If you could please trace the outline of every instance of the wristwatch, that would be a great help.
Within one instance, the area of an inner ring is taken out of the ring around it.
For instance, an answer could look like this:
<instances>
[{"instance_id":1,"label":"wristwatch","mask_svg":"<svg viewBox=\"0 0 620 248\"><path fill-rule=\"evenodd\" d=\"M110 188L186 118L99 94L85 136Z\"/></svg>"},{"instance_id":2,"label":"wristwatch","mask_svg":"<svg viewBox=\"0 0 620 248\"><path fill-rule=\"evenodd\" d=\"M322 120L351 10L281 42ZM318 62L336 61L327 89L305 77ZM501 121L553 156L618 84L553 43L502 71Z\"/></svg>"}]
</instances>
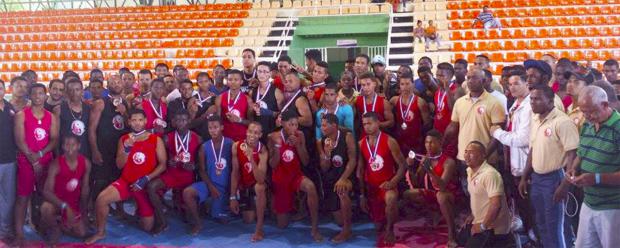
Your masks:
<instances>
[{"instance_id":1,"label":"wristwatch","mask_svg":"<svg viewBox=\"0 0 620 248\"><path fill-rule=\"evenodd\" d=\"M485 227L484 223L480 223L480 227L481 231L484 231L489 230Z\"/></svg>"},{"instance_id":2,"label":"wristwatch","mask_svg":"<svg viewBox=\"0 0 620 248\"><path fill-rule=\"evenodd\" d=\"M236 196L230 196L229 200L239 200L239 197L235 195Z\"/></svg>"}]
</instances>

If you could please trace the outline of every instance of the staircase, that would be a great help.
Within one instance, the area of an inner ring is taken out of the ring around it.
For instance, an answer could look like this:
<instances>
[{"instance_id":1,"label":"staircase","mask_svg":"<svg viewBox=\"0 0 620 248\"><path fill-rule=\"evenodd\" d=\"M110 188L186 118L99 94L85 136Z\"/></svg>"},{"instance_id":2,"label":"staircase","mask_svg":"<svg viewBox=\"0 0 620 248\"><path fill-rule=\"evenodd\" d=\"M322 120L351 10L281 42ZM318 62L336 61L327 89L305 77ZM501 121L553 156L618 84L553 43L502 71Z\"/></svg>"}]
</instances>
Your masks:
<instances>
[{"instance_id":1,"label":"staircase","mask_svg":"<svg viewBox=\"0 0 620 248\"><path fill-rule=\"evenodd\" d=\"M298 24L298 18L294 16L289 16L287 17L277 17L272 26L270 32L264 45L261 50L262 50L258 57L258 61L262 61L277 62L278 58L282 55L287 55L289 47L292 41L294 33L295 28Z\"/></svg>"},{"instance_id":2,"label":"staircase","mask_svg":"<svg viewBox=\"0 0 620 248\"><path fill-rule=\"evenodd\" d=\"M403 13L394 13L390 15L391 20L388 35L389 39L387 45L388 50L386 56L387 58L388 70L396 71L400 65L413 65L413 59L414 47L412 34L414 22L414 16L412 12L405 12Z\"/></svg>"}]
</instances>

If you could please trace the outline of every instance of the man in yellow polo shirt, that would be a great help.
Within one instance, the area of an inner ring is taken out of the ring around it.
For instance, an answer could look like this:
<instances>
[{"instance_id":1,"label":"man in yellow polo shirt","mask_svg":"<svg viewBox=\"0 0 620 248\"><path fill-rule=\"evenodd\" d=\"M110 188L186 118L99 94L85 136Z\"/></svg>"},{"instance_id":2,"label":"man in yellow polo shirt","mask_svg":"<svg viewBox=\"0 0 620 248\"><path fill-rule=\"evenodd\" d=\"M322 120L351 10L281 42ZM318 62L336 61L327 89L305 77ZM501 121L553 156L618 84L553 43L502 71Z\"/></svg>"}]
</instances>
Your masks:
<instances>
[{"instance_id":1,"label":"man in yellow polo shirt","mask_svg":"<svg viewBox=\"0 0 620 248\"><path fill-rule=\"evenodd\" d=\"M506 118L504 109L501 103L494 97L484 90L483 86L486 79L484 72L479 69L475 69L468 72L468 83L470 92L466 95L460 98L455 102L450 124L446 130L446 137L454 137L455 132L458 132L458 149L457 160L464 161L465 148L469 142L476 140L487 146L488 151L494 150L493 146L489 145L492 139L490 132L491 126L502 126Z\"/></svg>"},{"instance_id":2,"label":"man in yellow polo shirt","mask_svg":"<svg viewBox=\"0 0 620 248\"><path fill-rule=\"evenodd\" d=\"M535 213L535 222L538 228L541 241L544 247L555 247L559 248L572 247L568 242L572 242L572 236L565 241L564 232L564 199L567 193L569 182L564 179L564 169L576 157L576 150L579 144L579 134L573 122L566 114L554 107L553 100L554 94L551 88L545 84L536 84L531 87L530 97L532 110L535 115L532 119L530 135L530 150L525 170L519 185L519 192L524 199L528 194ZM527 191L527 182L531 177L531 190Z\"/></svg>"},{"instance_id":3,"label":"man in yellow polo shirt","mask_svg":"<svg viewBox=\"0 0 620 248\"><path fill-rule=\"evenodd\" d=\"M468 191L470 195L470 202L472 213L467 222L471 222L471 237L469 238L465 247L512 247L515 241L510 232L510 216L504 191L502 178L498 171L493 167L485 162L485 146L481 143L477 141L472 141L465 147L465 161L468 167L467 170Z\"/></svg>"}]
</instances>

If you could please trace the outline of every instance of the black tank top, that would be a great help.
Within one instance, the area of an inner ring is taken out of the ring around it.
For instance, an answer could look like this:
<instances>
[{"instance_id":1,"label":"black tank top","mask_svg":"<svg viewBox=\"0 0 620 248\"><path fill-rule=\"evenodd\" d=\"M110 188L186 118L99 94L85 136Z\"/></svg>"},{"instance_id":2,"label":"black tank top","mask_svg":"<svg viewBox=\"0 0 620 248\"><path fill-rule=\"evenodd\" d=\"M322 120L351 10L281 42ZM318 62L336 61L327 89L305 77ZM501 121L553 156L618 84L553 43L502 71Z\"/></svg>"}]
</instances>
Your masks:
<instances>
[{"instance_id":1,"label":"black tank top","mask_svg":"<svg viewBox=\"0 0 620 248\"><path fill-rule=\"evenodd\" d=\"M349 132L347 129L341 128L339 130L340 134L338 138L337 145L332 151L329 156L331 160L331 166L328 171L324 172L323 179L329 182L334 182L338 180L344 172L347 164L349 160L347 150L346 137ZM323 137L321 143L325 144L326 137Z\"/></svg>"},{"instance_id":2,"label":"black tank top","mask_svg":"<svg viewBox=\"0 0 620 248\"><path fill-rule=\"evenodd\" d=\"M203 99L198 95L199 93L194 96L200 103L199 108L196 114L196 118L198 118L202 116L208 109L210 107L214 104L215 96L212 97L207 99ZM207 140L211 139L210 135L208 131L208 122L206 121L205 120L191 130L193 131L200 135L203 140Z\"/></svg>"},{"instance_id":3,"label":"black tank top","mask_svg":"<svg viewBox=\"0 0 620 248\"><path fill-rule=\"evenodd\" d=\"M259 101L264 102L260 104L262 108L266 107L268 109L275 112L279 111L277 101L275 95L275 91L276 87L272 83L266 93L262 92L259 98L263 98ZM266 116L262 115L260 116L255 116L256 120L261 124L263 131L263 138L266 138L268 134L275 130L276 125L275 124L275 116ZM253 89L251 96L252 100L256 103L258 103L257 98L258 88Z\"/></svg>"},{"instance_id":4,"label":"black tank top","mask_svg":"<svg viewBox=\"0 0 620 248\"><path fill-rule=\"evenodd\" d=\"M97 134L97 145L103 156L106 156L106 153L115 157L117 147L117 143L121 136L129 132L128 130L125 119L120 113L116 112L116 107L114 106L110 97L107 96L102 99L104 102L104 108L102 112L96 132ZM123 104L127 107L127 103L123 100Z\"/></svg>"},{"instance_id":5,"label":"black tank top","mask_svg":"<svg viewBox=\"0 0 620 248\"><path fill-rule=\"evenodd\" d=\"M72 134L79 137L80 145L80 154L89 158L91 157L90 146L88 140L88 126L90 114L90 107L86 104L82 103L82 109L81 113L77 113L70 109L68 102L62 102L60 105L60 115L59 122L60 126L59 133L61 138L58 147L60 153L62 153L62 143L66 135Z\"/></svg>"},{"instance_id":6,"label":"black tank top","mask_svg":"<svg viewBox=\"0 0 620 248\"><path fill-rule=\"evenodd\" d=\"M243 72L243 79L242 77L243 82L241 86L241 90L242 92L248 94L251 89L249 82L251 79L256 78L256 68L254 68L252 73L250 74L246 74L245 71L241 71Z\"/></svg>"}]
</instances>

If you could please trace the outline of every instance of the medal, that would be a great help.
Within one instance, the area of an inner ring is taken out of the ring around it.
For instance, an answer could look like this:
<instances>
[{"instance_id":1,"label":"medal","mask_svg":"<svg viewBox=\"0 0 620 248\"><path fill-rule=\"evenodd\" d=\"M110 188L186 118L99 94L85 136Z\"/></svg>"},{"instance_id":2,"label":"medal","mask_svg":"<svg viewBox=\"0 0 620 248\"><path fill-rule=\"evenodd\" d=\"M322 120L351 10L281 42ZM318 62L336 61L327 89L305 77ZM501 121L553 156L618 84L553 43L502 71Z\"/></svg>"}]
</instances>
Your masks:
<instances>
[{"instance_id":1,"label":"medal","mask_svg":"<svg viewBox=\"0 0 620 248\"><path fill-rule=\"evenodd\" d=\"M211 146L213 153L215 161L216 173L218 175L220 175L225 166L223 162L222 161L222 153L225 141L224 138L222 138L220 146L219 154L217 153L216 152L213 140L211 140Z\"/></svg>"},{"instance_id":2,"label":"medal","mask_svg":"<svg viewBox=\"0 0 620 248\"><path fill-rule=\"evenodd\" d=\"M257 86L256 102L260 108L267 108L267 104L263 101L262 100L267 94L271 86L271 84L270 82L267 86L265 91L263 95L261 97L260 86L258 88Z\"/></svg>"},{"instance_id":3,"label":"medal","mask_svg":"<svg viewBox=\"0 0 620 248\"><path fill-rule=\"evenodd\" d=\"M200 93L197 94L198 100L197 104L202 108L204 103L205 102L212 98L212 96L207 97L203 99Z\"/></svg>"},{"instance_id":4,"label":"medal","mask_svg":"<svg viewBox=\"0 0 620 248\"><path fill-rule=\"evenodd\" d=\"M373 98L372 105L372 107L371 112L375 112L375 108L376 104L377 95L376 92ZM367 109L366 98L365 96L361 99L363 99L364 113L364 114L368 112Z\"/></svg>"},{"instance_id":5,"label":"medal","mask_svg":"<svg viewBox=\"0 0 620 248\"><path fill-rule=\"evenodd\" d=\"M163 120L163 114L161 104L159 104L159 108L157 110L155 107L152 101L153 100L149 98L149 103L153 111L156 115L157 117L153 122L153 124L163 128L165 128L167 127L167 123Z\"/></svg>"},{"instance_id":6,"label":"medal","mask_svg":"<svg viewBox=\"0 0 620 248\"><path fill-rule=\"evenodd\" d=\"M367 148L370 155L369 163L373 171L377 171L379 167L376 161L377 153L380 140L381 136L381 132L380 131L373 150L370 147L370 141L369 137L366 138Z\"/></svg>"},{"instance_id":7,"label":"medal","mask_svg":"<svg viewBox=\"0 0 620 248\"><path fill-rule=\"evenodd\" d=\"M406 108L406 111L403 111L402 105L403 106L402 100L402 96L399 97L399 107L401 115L401 118L403 122L401 125L401 127L403 130L407 129L407 125L406 123L408 114L413 101L415 95L412 94L410 97L409 102Z\"/></svg>"},{"instance_id":8,"label":"medal","mask_svg":"<svg viewBox=\"0 0 620 248\"><path fill-rule=\"evenodd\" d=\"M230 98L230 90L227 97L227 107L229 112L231 112L234 108L234 107L238 101L241 94L241 92L238 92L236 97L232 104L231 105Z\"/></svg>"},{"instance_id":9,"label":"medal","mask_svg":"<svg viewBox=\"0 0 620 248\"><path fill-rule=\"evenodd\" d=\"M189 130L182 139L178 132L175 132L175 149L177 154L177 159L178 161L183 163L187 163L191 161L191 155L188 150L189 146L190 134Z\"/></svg>"}]
</instances>

